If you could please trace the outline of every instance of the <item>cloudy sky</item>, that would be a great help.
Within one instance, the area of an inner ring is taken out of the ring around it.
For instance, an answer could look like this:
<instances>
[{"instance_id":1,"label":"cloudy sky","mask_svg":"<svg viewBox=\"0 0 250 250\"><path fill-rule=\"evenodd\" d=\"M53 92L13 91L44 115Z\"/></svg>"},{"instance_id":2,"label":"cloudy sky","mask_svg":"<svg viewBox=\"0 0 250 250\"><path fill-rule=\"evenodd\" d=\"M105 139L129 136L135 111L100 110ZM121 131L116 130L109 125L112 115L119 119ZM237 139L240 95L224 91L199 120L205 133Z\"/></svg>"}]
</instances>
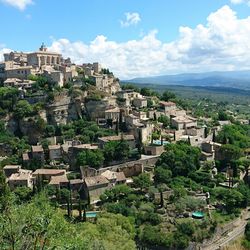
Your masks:
<instances>
[{"instance_id":1,"label":"cloudy sky","mask_svg":"<svg viewBox=\"0 0 250 250\"><path fill-rule=\"evenodd\" d=\"M0 60L2 60L2 54L11 50L24 51L34 51L44 42L50 50L60 52L66 57L71 57L76 64L99 61L104 66L110 68L120 79L129 79L134 77L193 72L240 70L250 69L250 0L131 0L93 0L89 1L75 0L0 0L0 19L1 23L0 40Z\"/></svg>"}]
</instances>

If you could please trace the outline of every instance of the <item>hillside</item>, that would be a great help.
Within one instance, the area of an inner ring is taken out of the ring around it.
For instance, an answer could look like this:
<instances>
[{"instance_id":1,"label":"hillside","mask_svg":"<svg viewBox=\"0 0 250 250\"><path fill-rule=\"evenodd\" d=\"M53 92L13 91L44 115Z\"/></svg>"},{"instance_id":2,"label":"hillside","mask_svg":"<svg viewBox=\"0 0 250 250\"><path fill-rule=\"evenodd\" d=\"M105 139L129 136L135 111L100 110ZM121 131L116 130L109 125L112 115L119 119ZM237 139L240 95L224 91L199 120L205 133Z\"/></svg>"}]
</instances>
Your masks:
<instances>
[{"instance_id":1,"label":"hillside","mask_svg":"<svg viewBox=\"0 0 250 250\"><path fill-rule=\"evenodd\" d=\"M149 83L151 84L168 85L173 85L194 86L225 87L232 88L236 88L241 89L250 90L250 71L230 71L226 72L217 72L197 73L193 73L173 75L166 75L149 77L137 78L125 81L129 82L141 84Z\"/></svg>"}]
</instances>

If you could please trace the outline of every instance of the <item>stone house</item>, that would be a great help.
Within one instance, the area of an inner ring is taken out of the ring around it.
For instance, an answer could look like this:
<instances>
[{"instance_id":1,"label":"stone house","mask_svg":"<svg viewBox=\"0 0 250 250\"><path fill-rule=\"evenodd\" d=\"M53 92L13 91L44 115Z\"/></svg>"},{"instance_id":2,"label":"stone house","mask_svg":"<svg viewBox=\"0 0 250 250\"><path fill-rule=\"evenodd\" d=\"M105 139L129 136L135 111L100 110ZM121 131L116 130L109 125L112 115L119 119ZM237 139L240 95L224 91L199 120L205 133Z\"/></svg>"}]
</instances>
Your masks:
<instances>
[{"instance_id":1,"label":"stone house","mask_svg":"<svg viewBox=\"0 0 250 250\"><path fill-rule=\"evenodd\" d=\"M114 186L120 184L125 184L126 182L126 178L123 172L116 172L108 170L107 170L100 175L104 176L107 179L112 186Z\"/></svg>"},{"instance_id":2,"label":"stone house","mask_svg":"<svg viewBox=\"0 0 250 250\"><path fill-rule=\"evenodd\" d=\"M120 184L125 184L126 182L126 178L123 172L115 172L108 170L107 170L100 175L98 175L90 177L86 177L84 180L84 189L85 195L89 198L90 202L90 203L94 203L99 200L101 195L107 190L112 188L114 186Z\"/></svg>"},{"instance_id":3,"label":"stone house","mask_svg":"<svg viewBox=\"0 0 250 250\"><path fill-rule=\"evenodd\" d=\"M211 141L205 141L207 142L202 142L201 146L202 154L202 158L206 160L222 160L223 158L223 154L222 156L221 151L220 149L222 145L223 144L213 142Z\"/></svg>"},{"instance_id":4,"label":"stone house","mask_svg":"<svg viewBox=\"0 0 250 250\"><path fill-rule=\"evenodd\" d=\"M164 151L164 146L162 145L146 145L148 146L144 146L144 150L146 155L161 155Z\"/></svg>"},{"instance_id":5,"label":"stone house","mask_svg":"<svg viewBox=\"0 0 250 250\"><path fill-rule=\"evenodd\" d=\"M170 119L171 125L177 129L178 130L186 129L191 128L196 128L197 126L197 120L195 118L188 116L179 116L177 117L173 117Z\"/></svg>"},{"instance_id":6,"label":"stone house","mask_svg":"<svg viewBox=\"0 0 250 250\"><path fill-rule=\"evenodd\" d=\"M49 145L48 150L49 148L49 159L52 161L60 161L62 158L62 150L60 145Z\"/></svg>"},{"instance_id":7,"label":"stone house","mask_svg":"<svg viewBox=\"0 0 250 250\"><path fill-rule=\"evenodd\" d=\"M110 189L109 181L104 176L100 175L96 176L90 177L86 177L84 180L84 190L86 195L89 199L90 203L94 203L94 202L99 200L101 194L102 194L108 189Z\"/></svg>"},{"instance_id":8,"label":"stone house","mask_svg":"<svg viewBox=\"0 0 250 250\"><path fill-rule=\"evenodd\" d=\"M38 169L34 172L33 173L33 177L37 178L35 179L42 178L40 179L50 181L52 177L57 176L61 176L66 175L66 170L62 169Z\"/></svg>"},{"instance_id":9,"label":"stone house","mask_svg":"<svg viewBox=\"0 0 250 250\"><path fill-rule=\"evenodd\" d=\"M19 172L21 168L21 166L19 165L7 165L3 167L4 175L5 173L6 178L9 178L12 174L19 173Z\"/></svg>"},{"instance_id":10,"label":"stone house","mask_svg":"<svg viewBox=\"0 0 250 250\"><path fill-rule=\"evenodd\" d=\"M8 184L11 190L12 190L18 187L27 187L33 189L34 179L32 175L32 171L29 170L19 169L20 170L16 173L10 174L12 175L8 178L7 179Z\"/></svg>"},{"instance_id":11,"label":"stone house","mask_svg":"<svg viewBox=\"0 0 250 250\"><path fill-rule=\"evenodd\" d=\"M105 110L105 119L108 120L112 120L114 122L118 121L120 116L120 108L116 107L115 107L113 108L112 108Z\"/></svg>"},{"instance_id":12,"label":"stone house","mask_svg":"<svg viewBox=\"0 0 250 250\"><path fill-rule=\"evenodd\" d=\"M44 156L44 151L42 147L43 146L38 145L36 146L32 146L32 152L31 150L32 158L35 159L36 159L42 162L44 162L45 157Z\"/></svg>"},{"instance_id":13,"label":"stone house","mask_svg":"<svg viewBox=\"0 0 250 250\"><path fill-rule=\"evenodd\" d=\"M112 141L119 141L123 140L127 142L131 149L135 148L135 139L134 135L129 134L125 135L125 134L123 135L114 136L100 137L98 138L98 142L100 146L100 148L104 148L105 144Z\"/></svg>"},{"instance_id":14,"label":"stone house","mask_svg":"<svg viewBox=\"0 0 250 250\"><path fill-rule=\"evenodd\" d=\"M32 88L33 84L35 84L35 81L29 80L23 80L16 78L9 78L4 81L4 86L7 87L14 87L24 89L28 89Z\"/></svg>"},{"instance_id":15,"label":"stone house","mask_svg":"<svg viewBox=\"0 0 250 250\"><path fill-rule=\"evenodd\" d=\"M69 184L69 181L66 174L62 175L54 176L51 176L50 180L49 185L51 185L55 186L59 188L67 188Z\"/></svg>"},{"instance_id":16,"label":"stone house","mask_svg":"<svg viewBox=\"0 0 250 250\"><path fill-rule=\"evenodd\" d=\"M173 102L169 102L161 101L160 103L159 101L160 108L164 110L165 113L168 113L170 111L176 110L176 104Z\"/></svg>"},{"instance_id":17,"label":"stone house","mask_svg":"<svg viewBox=\"0 0 250 250\"><path fill-rule=\"evenodd\" d=\"M133 101L133 106L137 107L135 108L140 108L147 107L147 99L142 97L143 98L134 98Z\"/></svg>"}]
</instances>

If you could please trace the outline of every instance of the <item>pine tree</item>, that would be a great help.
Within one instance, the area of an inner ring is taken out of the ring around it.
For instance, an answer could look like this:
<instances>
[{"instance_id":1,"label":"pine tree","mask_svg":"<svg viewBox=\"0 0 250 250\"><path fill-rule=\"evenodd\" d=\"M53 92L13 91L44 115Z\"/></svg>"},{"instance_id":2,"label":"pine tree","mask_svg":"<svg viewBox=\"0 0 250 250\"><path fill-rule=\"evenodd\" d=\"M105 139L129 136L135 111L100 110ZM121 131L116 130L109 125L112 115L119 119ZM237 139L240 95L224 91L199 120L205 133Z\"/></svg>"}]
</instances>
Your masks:
<instances>
[{"instance_id":1,"label":"pine tree","mask_svg":"<svg viewBox=\"0 0 250 250\"><path fill-rule=\"evenodd\" d=\"M0 170L0 212L3 212L8 210L11 204L11 193L8 184L6 182L6 178L4 173L3 170Z\"/></svg>"},{"instance_id":2,"label":"pine tree","mask_svg":"<svg viewBox=\"0 0 250 250\"><path fill-rule=\"evenodd\" d=\"M213 132L212 141L215 142L216 142L216 138L215 129Z\"/></svg>"}]
</instances>

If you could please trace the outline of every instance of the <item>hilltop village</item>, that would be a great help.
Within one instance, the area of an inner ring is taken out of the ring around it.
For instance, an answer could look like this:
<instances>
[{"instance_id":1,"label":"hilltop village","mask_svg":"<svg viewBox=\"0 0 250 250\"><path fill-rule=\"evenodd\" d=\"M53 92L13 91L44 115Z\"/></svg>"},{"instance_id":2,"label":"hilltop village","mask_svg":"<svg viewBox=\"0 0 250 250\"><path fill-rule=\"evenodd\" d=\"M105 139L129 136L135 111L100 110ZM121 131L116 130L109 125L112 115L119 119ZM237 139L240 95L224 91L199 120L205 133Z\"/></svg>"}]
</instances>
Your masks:
<instances>
[{"instance_id":1,"label":"hilltop village","mask_svg":"<svg viewBox=\"0 0 250 250\"><path fill-rule=\"evenodd\" d=\"M121 84L118 78L108 69L103 67L98 62L75 65L70 58L64 59L61 54L49 51L43 43L37 52L26 53L22 52L11 52L4 55L4 62L0 63L0 114L1 118L0 129L0 160L4 182L17 197L27 201L42 190L46 189L50 200L61 209L67 211L67 216L76 217L75 212L79 211L79 220L96 219L96 214L106 212L135 217L135 226L141 232L131 238L140 246L161 246L167 248L183 249L190 244L199 244L204 247L215 243L210 240L211 233L224 233L234 229L234 225L218 232L217 225L237 218L248 204L250 197L248 188L249 178L248 174L250 146L249 127L248 121L235 119L230 112L218 111L215 119L208 117L199 117L183 106L181 101L171 92L158 93L146 88L138 88L130 84ZM180 235L180 242L174 242L171 238ZM129 242L130 246L122 249L134 249L134 243ZM164 236L167 231L171 236Z\"/></svg>"}]
</instances>

